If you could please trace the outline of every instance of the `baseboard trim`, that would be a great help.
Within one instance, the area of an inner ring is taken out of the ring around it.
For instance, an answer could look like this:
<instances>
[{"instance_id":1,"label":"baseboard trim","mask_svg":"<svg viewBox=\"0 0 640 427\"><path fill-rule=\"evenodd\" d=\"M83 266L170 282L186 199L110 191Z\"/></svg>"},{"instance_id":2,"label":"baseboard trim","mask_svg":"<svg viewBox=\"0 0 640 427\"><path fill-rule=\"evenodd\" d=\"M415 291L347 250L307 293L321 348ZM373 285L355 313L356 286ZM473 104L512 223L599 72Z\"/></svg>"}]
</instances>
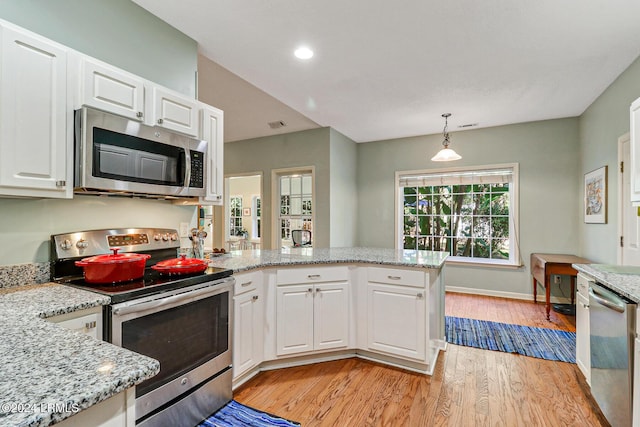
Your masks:
<instances>
[{"instance_id":1,"label":"baseboard trim","mask_svg":"<svg viewBox=\"0 0 640 427\"><path fill-rule=\"evenodd\" d=\"M521 300L527 300L532 301L534 295L530 294L500 291L454 286L446 286L446 292L469 294L498 297ZM550 303L561 303L563 304L570 303L570 298L551 296ZM545 302L544 290L542 293L538 292L537 297L537 302Z\"/></svg>"}]
</instances>

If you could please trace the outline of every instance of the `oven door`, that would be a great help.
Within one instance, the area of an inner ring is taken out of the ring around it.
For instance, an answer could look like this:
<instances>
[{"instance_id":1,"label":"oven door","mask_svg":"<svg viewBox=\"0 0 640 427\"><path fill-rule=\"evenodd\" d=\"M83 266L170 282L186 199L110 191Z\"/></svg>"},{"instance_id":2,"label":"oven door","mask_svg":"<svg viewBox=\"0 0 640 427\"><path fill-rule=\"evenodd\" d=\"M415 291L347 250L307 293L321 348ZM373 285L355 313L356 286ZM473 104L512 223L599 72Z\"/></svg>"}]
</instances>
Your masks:
<instances>
[{"instance_id":1,"label":"oven door","mask_svg":"<svg viewBox=\"0 0 640 427\"><path fill-rule=\"evenodd\" d=\"M143 382L136 387L136 418L140 419L219 373L231 365L231 317L233 277L223 279L166 293L117 304L112 307L112 343L158 360L161 367L159 374Z\"/></svg>"}]
</instances>

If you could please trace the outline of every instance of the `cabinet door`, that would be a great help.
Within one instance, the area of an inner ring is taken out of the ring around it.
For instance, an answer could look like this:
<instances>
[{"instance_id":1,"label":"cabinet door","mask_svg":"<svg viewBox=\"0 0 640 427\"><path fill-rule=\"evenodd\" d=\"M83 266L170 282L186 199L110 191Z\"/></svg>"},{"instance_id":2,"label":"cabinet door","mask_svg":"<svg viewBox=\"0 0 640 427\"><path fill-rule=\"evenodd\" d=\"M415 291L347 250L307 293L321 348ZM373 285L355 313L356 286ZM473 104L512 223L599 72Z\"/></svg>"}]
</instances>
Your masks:
<instances>
[{"instance_id":1,"label":"cabinet door","mask_svg":"<svg viewBox=\"0 0 640 427\"><path fill-rule=\"evenodd\" d=\"M312 285L293 285L289 286L278 286L276 290L276 316L277 332L276 343L277 347L276 352L277 355L283 355L309 351L313 350L313 346L314 342L313 337L314 330L313 323L313 306L314 302Z\"/></svg>"},{"instance_id":2,"label":"cabinet door","mask_svg":"<svg viewBox=\"0 0 640 427\"><path fill-rule=\"evenodd\" d=\"M341 283L336 283L316 284L314 295L314 350L320 350L344 347L348 347L349 313L348 284L345 282Z\"/></svg>"},{"instance_id":3,"label":"cabinet door","mask_svg":"<svg viewBox=\"0 0 640 427\"><path fill-rule=\"evenodd\" d=\"M67 137L67 132L72 130L72 114L67 112L67 51L62 47L39 36L2 26L0 35L0 194L23 196L71 198L72 190L72 139Z\"/></svg>"},{"instance_id":4,"label":"cabinet door","mask_svg":"<svg viewBox=\"0 0 640 427\"><path fill-rule=\"evenodd\" d=\"M148 124L159 126L191 136L196 137L199 131L198 120L198 105L197 101L179 95L157 86L153 86L150 90L152 98L151 105L153 110L152 115L152 123Z\"/></svg>"},{"instance_id":5,"label":"cabinet door","mask_svg":"<svg viewBox=\"0 0 640 427\"><path fill-rule=\"evenodd\" d=\"M67 329L75 331L92 337L99 340L102 340L102 332L103 328L102 319L102 308L100 307L69 313L47 318L48 321L55 323Z\"/></svg>"},{"instance_id":6,"label":"cabinet door","mask_svg":"<svg viewBox=\"0 0 640 427\"><path fill-rule=\"evenodd\" d=\"M234 298L234 329L233 352L233 376L236 378L257 365L262 362L263 334L261 316L262 310L260 310L261 305L258 290L254 290L235 297Z\"/></svg>"},{"instance_id":7,"label":"cabinet door","mask_svg":"<svg viewBox=\"0 0 640 427\"><path fill-rule=\"evenodd\" d=\"M206 169L207 179L206 194L203 200L216 205L222 205L223 201L224 175L224 152L223 129L223 112L210 106L205 106L202 110L200 138L208 142L207 151L207 165Z\"/></svg>"},{"instance_id":8,"label":"cabinet door","mask_svg":"<svg viewBox=\"0 0 640 427\"><path fill-rule=\"evenodd\" d=\"M630 151L631 161L630 176L631 202L640 203L640 98L632 103L630 110Z\"/></svg>"},{"instance_id":9,"label":"cabinet door","mask_svg":"<svg viewBox=\"0 0 640 427\"><path fill-rule=\"evenodd\" d=\"M89 106L132 119L142 121L144 108L144 85L143 80L116 68L105 65L84 56L81 61L82 67L81 76L81 90L80 101L82 105Z\"/></svg>"},{"instance_id":10,"label":"cabinet door","mask_svg":"<svg viewBox=\"0 0 640 427\"><path fill-rule=\"evenodd\" d=\"M576 303L576 363L586 379L588 384L590 384L590 336L589 313L589 299L578 292Z\"/></svg>"},{"instance_id":11,"label":"cabinet door","mask_svg":"<svg viewBox=\"0 0 640 427\"><path fill-rule=\"evenodd\" d=\"M368 346L370 350L383 352L398 356L416 359L422 361L426 360L426 314L424 290L402 286L398 286L375 283L369 283L367 292Z\"/></svg>"}]
</instances>

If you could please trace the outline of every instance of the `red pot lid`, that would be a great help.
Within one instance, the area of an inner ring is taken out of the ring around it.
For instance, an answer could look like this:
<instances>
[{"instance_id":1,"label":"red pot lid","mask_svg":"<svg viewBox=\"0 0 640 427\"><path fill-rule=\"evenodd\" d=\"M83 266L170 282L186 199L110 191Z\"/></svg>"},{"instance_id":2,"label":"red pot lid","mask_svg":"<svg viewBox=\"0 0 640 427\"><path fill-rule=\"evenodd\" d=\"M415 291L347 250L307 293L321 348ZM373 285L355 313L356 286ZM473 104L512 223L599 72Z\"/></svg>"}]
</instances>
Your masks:
<instances>
[{"instance_id":1,"label":"red pot lid","mask_svg":"<svg viewBox=\"0 0 640 427\"><path fill-rule=\"evenodd\" d=\"M186 258L186 255L179 255L181 257L162 261L153 266L154 269L172 269L190 268L204 266L208 265L206 261L200 259L194 258Z\"/></svg>"},{"instance_id":2,"label":"red pot lid","mask_svg":"<svg viewBox=\"0 0 640 427\"><path fill-rule=\"evenodd\" d=\"M82 259L81 261L77 261L75 265L83 266L91 264L99 265L108 264L118 264L145 261L152 256L147 254L125 253L119 254L118 252L121 248L112 248L113 253L109 254L99 255Z\"/></svg>"}]
</instances>

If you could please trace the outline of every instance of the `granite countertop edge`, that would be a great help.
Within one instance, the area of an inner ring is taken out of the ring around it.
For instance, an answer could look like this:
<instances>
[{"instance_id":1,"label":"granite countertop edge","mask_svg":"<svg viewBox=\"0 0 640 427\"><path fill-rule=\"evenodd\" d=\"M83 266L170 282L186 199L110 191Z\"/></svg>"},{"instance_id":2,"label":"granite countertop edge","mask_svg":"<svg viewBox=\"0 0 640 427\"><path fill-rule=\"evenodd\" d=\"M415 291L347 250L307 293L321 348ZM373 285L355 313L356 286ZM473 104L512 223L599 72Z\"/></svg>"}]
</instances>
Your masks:
<instances>
[{"instance_id":1,"label":"granite countertop edge","mask_svg":"<svg viewBox=\"0 0 640 427\"><path fill-rule=\"evenodd\" d=\"M422 268L426 269L441 268L449 255L445 252L422 251L356 247L352 248L306 249L305 248L288 250L255 250L233 251L224 256L215 257L210 260L210 266L232 269L235 273L268 267L337 264L362 264L383 265L410 268Z\"/></svg>"},{"instance_id":2,"label":"granite countertop edge","mask_svg":"<svg viewBox=\"0 0 640 427\"><path fill-rule=\"evenodd\" d=\"M128 389L157 374L160 366L157 360L65 328L46 319L51 317L110 304L110 298L95 293L57 284L47 283L42 285L24 286L23 290L13 288L11 292L0 292L0 312L3 317L4 328L0 330L0 362L3 367L3 379L0 384L0 425L40 427L54 424Z\"/></svg>"},{"instance_id":3,"label":"granite countertop edge","mask_svg":"<svg viewBox=\"0 0 640 427\"><path fill-rule=\"evenodd\" d=\"M605 286L636 303L640 303L640 270L636 267L613 266L602 264L572 264L576 270L594 278L599 283Z\"/></svg>"}]
</instances>

